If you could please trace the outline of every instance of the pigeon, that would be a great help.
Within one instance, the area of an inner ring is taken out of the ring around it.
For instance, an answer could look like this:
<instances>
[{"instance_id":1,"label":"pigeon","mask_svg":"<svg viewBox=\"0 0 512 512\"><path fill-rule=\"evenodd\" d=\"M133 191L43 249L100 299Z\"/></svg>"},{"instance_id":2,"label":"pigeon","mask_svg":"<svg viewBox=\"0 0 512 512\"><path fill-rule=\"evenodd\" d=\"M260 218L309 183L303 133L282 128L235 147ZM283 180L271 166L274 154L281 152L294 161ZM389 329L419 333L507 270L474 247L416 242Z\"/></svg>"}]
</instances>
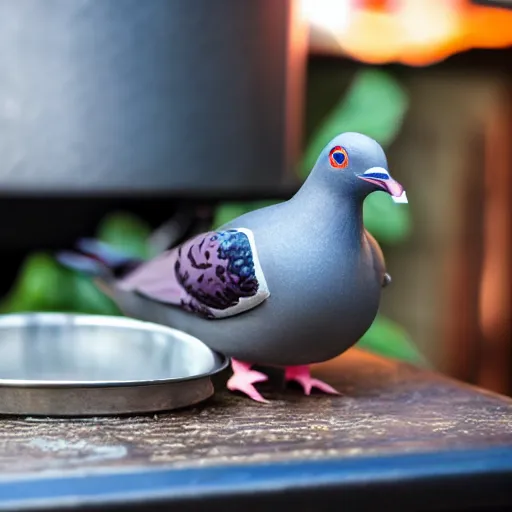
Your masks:
<instances>
[{"instance_id":1,"label":"pigeon","mask_svg":"<svg viewBox=\"0 0 512 512\"><path fill-rule=\"evenodd\" d=\"M257 402L268 402L254 386L268 379L268 375L253 368L277 367L283 369L286 382L295 381L308 396L314 388L327 394L340 394L332 386L311 376L310 365L332 359L356 344L372 324L378 311L382 290L391 282L381 248L363 225L363 202L369 194L379 191L389 194L396 203L408 203L404 188L389 173L385 152L377 142L363 133L345 132L332 139L321 152L311 172L295 195L287 201L249 212L216 229L198 234L149 260L135 260L94 239L81 239L74 250L59 253L58 259L64 265L96 276L96 282L119 306L126 315L168 325L196 336L212 349L229 357L233 373L226 386L232 392L241 392Z\"/></svg>"}]
</instances>

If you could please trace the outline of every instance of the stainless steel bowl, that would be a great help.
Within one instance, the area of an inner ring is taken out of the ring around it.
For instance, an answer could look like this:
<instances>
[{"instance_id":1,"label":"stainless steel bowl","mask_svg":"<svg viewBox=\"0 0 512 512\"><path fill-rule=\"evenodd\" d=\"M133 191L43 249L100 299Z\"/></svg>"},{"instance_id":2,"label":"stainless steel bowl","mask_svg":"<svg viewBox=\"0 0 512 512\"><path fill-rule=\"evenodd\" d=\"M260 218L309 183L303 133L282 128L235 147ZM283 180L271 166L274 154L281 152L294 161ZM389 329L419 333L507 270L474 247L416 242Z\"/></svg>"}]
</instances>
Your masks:
<instances>
[{"instance_id":1,"label":"stainless steel bowl","mask_svg":"<svg viewBox=\"0 0 512 512\"><path fill-rule=\"evenodd\" d=\"M50 416L80 416L143 413L175 409L200 402L211 396L214 391L211 376L226 368L228 359L214 352L198 339L181 331L156 324L122 317L51 313L26 313L0 316L0 414Z\"/></svg>"}]
</instances>

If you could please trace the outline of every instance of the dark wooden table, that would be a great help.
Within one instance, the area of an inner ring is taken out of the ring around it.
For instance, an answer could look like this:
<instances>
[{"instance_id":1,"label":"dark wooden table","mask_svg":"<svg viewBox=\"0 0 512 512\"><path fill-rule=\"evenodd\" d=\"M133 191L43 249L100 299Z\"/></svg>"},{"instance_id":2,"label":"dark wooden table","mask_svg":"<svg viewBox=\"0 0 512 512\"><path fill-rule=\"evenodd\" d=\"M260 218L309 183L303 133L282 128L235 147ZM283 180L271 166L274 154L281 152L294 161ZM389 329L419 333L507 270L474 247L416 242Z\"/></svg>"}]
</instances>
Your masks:
<instances>
[{"instance_id":1,"label":"dark wooden table","mask_svg":"<svg viewBox=\"0 0 512 512\"><path fill-rule=\"evenodd\" d=\"M264 406L219 389L215 397L198 407L156 416L70 420L0 419L0 510L77 510L194 510L223 511L237 508L272 511L286 504L300 510L330 511L399 510L500 510L512 506L512 401L447 379L440 376L352 349L340 358L316 368L315 372L343 392L341 397L316 396L303 397L297 388L265 393L273 402Z\"/></svg>"}]
</instances>

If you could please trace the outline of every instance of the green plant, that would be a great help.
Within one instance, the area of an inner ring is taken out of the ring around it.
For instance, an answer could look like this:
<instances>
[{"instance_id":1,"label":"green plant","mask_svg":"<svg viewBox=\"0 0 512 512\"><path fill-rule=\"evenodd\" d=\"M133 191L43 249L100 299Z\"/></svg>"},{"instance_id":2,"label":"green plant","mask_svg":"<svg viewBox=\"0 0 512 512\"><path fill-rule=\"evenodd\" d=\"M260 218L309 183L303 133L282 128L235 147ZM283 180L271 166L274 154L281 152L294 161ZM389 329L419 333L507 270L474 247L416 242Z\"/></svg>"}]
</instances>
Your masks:
<instances>
[{"instance_id":1,"label":"green plant","mask_svg":"<svg viewBox=\"0 0 512 512\"><path fill-rule=\"evenodd\" d=\"M0 303L0 313L7 313L37 311L52 311L110 315L121 315L120 311L113 301L98 289L91 278L61 266L52 255L45 252L36 252L29 255L22 264L14 284L9 292ZM98 238L136 257L145 258L149 256L147 238L150 233L150 228L138 218L128 213L117 212L106 217L99 227L97 233Z\"/></svg>"}]
</instances>

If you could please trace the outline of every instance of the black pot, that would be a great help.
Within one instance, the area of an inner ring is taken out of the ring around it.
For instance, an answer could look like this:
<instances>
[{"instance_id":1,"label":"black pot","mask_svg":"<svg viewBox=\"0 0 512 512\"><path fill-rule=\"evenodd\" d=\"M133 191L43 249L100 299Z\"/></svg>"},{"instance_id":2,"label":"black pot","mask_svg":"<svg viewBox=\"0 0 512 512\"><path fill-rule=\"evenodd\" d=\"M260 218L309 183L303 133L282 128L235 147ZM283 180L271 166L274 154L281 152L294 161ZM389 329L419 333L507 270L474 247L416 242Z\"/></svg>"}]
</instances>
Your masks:
<instances>
[{"instance_id":1,"label":"black pot","mask_svg":"<svg viewBox=\"0 0 512 512\"><path fill-rule=\"evenodd\" d=\"M305 47L293 0L0 0L0 193L30 195L120 195L157 194L172 195L265 194L289 183L301 148L302 88Z\"/></svg>"}]
</instances>

